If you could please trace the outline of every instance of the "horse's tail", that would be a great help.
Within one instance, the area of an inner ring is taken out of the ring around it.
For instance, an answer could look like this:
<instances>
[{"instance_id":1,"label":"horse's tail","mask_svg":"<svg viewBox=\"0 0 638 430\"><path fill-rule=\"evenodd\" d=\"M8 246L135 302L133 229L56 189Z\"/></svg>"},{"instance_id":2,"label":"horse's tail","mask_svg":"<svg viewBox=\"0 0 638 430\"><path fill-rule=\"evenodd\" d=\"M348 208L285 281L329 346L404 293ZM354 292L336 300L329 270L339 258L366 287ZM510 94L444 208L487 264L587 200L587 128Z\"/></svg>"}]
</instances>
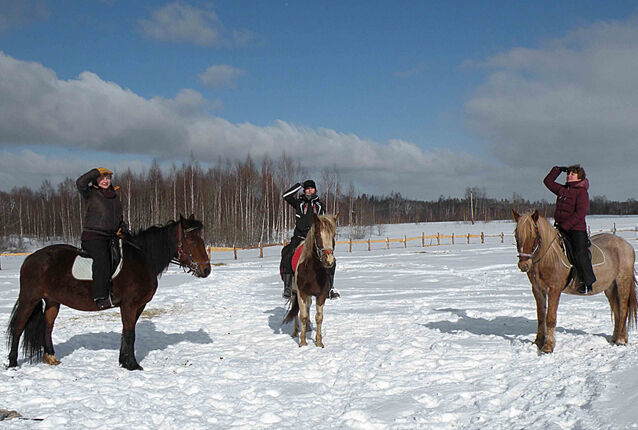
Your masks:
<instances>
[{"instance_id":1,"label":"horse's tail","mask_svg":"<svg viewBox=\"0 0 638 430\"><path fill-rule=\"evenodd\" d=\"M635 328L638 323L638 303L636 293L636 288L638 284L635 271L634 271L632 283L630 290L629 298L628 302L628 324L627 324L629 328Z\"/></svg>"},{"instance_id":2,"label":"horse's tail","mask_svg":"<svg viewBox=\"0 0 638 430\"><path fill-rule=\"evenodd\" d=\"M297 315L299 311L299 305L295 295L293 293L293 296L290 310L286 316L283 321L283 325L284 324L291 322Z\"/></svg>"},{"instance_id":3,"label":"horse's tail","mask_svg":"<svg viewBox=\"0 0 638 430\"><path fill-rule=\"evenodd\" d=\"M22 345L24 357L31 362L37 362L42 360L46 326L43 308L43 300L39 300L28 319L24 328ZM12 350L15 335L17 330L19 300L17 300L12 311L10 318L10 322L7 330L9 350ZM19 337L14 341L19 343Z\"/></svg>"}]
</instances>

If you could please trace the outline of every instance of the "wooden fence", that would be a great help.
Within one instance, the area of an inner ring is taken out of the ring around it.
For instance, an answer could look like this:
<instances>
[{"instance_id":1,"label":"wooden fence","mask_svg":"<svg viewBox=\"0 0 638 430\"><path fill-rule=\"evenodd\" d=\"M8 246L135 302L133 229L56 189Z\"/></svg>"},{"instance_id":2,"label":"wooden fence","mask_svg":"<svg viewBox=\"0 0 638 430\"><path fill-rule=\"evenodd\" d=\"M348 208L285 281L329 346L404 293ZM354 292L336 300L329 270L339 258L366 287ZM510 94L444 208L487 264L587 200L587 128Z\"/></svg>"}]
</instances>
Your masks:
<instances>
[{"instance_id":1,"label":"wooden fence","mask_svg":"<svg viewBox=\"0 0 638 430\"><path fill-rule=\"evenodd\" d=\"M348 252L352 252L353 245L357 245L366 244L368 252L373 249L373 244L384 244L385 246L374 248L379 250L379 248L390 249L391 243L397 243L402 244L404 249L408 247L408 242L420 241L420 247L427 247L444 245L467 244L472 243L472 239L479 240L483 244L487 238L497 238L501 244L506 236L514 236L510 233L507 234L502 232L497 234L475 233L459 234L451 233L450 235L438 233L427 236L423 231L420 236L408 237L404 233L403 237L398 238L394 238L358 240L348 239L349 240L336 241L336 245L347 245ZM270 247L285 246L288 242L265 244L261 242L259 244L249 247L227 247L207 246L206 248L210 259L213 252L232 252L234 261L238 259L238 251L253 250L259 250L259 258L263 258L264 253L264 249ZM635 228L617 229L614 222L612 229L594 231L594 233L606 232L610 232L614 234L618 232L638 232L638 227ZM26 256L31 253L0 253L0 256ZM593 234L589 228L589 235Z\"/></svg>"},{"instance_id":2,"label":"wooden fence","mask_svg":"<svg viewBox=\"0 0 638 430\"><path fill-rule=\"evenodd\" d=\"M479 233L456 234L452 233L448 235L439 233L431 235L426 235L423 231L420 236L408 237L404 234L402 238L395 238L358 240L348 239L349 240L335 241L336 245L347 245L348 252L352 252L353 245L362 244L366 244L368 252L373 249L372 244L385 244L384 249L390 249L390 243L398 243L402 244L404 249L408 247L408 242L416 241L420 241L420 247L427 247L445 245L453 245L461 243L466 244L470 244L472 239L480 239L481 244L485 243L486 238L498 238L499 242L503 243L505 237L513 236L513 233L507 233L487 234L483 232ZM264 248L276 246L285 246L288 242L283 243L263 244L261 241L257 246L247 247L218 247L208 246L207 251L210 258L213 252L232 252L234 261L238 259L238 251L251 250L259 249L259 258L263 258L263 252ZM615 234L618 232L638 232L638 227L634 228L617 229L615 222L610 230L597 230L592 233L609 232ZM588 234L592 234L591 230L588 226ZM430 243L425 243L427 238Z\"/></svg>"}]
</instances>

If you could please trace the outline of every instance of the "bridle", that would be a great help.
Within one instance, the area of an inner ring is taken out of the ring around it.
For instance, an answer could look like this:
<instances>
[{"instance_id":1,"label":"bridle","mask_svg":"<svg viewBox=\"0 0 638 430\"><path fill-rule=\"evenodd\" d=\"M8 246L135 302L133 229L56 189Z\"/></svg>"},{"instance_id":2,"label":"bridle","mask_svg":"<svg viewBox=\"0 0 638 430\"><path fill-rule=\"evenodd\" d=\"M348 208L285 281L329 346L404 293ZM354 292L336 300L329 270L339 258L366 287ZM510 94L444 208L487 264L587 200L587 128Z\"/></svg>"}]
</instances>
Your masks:
<instances>
[{"instance_id":1,"label":"bridle","mask_svg":"<svg viewBox=\"0 0 638 430\"><path fill-rule=\"evenodd\" d=\"M540 257L536 258L535 254L542 249L541 237L538 226L535 222L533 223L536 236L534 242L532 251L529 253L523 253L518 245L518 237L516 238L517 242L517 246L518 254L519 261L525 261L531 259L533 265L541 261L551 247L554 242L559 235L557 231L554 237L548 246Z\"/></svg>"},{"instance_id":2,"label":"bridle","mask_svg":"<svg viewBox=\"0 0 638 430\"><path fill-rule=\"evenodd\" d=\"M316 236L314 237L313 238L313 247L316 254L320 261L322 261L324 257L326 257L329 255L333 255L333 248L331 247L320 247L317 242Z\"/></svg>"},{"instance_id":3,"label":"bridle","mask_svg":"<svg viewBox=\"0 0 638 430\"><path fill-rule=\"evenodd\" d=\"M194 260L189 242L186 236L187 233L200 229L201 229L201 226L197 226L186 229L179 223L178 232L178 246L177 248L178 256L173 258L171 262L183 268L185 272L189 273L193 272L197 273L199 270L199 265L208 264L210 260L196 261ZM187 260L190 262L187 264L183 263L182 260Z\"/></svg>"}]
</instances>

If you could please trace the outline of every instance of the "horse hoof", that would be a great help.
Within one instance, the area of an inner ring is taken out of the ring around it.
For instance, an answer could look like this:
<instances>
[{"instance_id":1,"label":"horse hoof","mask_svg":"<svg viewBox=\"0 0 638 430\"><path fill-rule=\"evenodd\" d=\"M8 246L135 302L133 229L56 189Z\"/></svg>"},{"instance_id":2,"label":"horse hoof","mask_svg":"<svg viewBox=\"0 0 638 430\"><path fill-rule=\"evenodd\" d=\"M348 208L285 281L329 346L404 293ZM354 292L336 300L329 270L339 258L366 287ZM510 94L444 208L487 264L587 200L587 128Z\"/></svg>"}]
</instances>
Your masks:
<instances>
[{"instance_id":1,"label":"horse hoof","mask_svg":"<svg viewBox=\"0 0 638 430\"><path fill-rule=\"evenodd\" d=\"M541 348L541 352L546 354L554 352L553 351L553 347L547 344L546 344Z\"/></svg>"},{"instance_id":2,"label":"horse hoof","mask_svg":"<svg viewBox=\"0 0 638 430\"><path fill-rule=\"evenodd\" d=\"M55 355L44 354L43 361L44 363L55 366L56 366L62 363L55 357Z\"/></svg>"},{"instance_id":3,"label":"horse hoof","mask_svg":"<svg viewBox=\"0 0 638 430\"><path fill-rule=\"evenodd\" d=\"M324 348L324 344L320 342L319 342L315 344L317 345L315 346L319 347Z\"/></svg>"}]
</instances>

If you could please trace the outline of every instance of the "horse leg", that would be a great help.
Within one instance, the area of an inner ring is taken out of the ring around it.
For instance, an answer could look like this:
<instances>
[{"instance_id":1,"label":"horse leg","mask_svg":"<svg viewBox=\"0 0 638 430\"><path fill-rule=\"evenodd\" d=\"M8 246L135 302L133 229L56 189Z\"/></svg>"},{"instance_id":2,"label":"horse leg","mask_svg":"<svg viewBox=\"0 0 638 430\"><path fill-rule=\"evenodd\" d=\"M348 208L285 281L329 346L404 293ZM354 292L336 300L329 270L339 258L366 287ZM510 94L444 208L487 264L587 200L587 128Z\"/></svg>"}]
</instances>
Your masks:
<instances>
[{"instance_id":1,"label":"horse leg","mask_svg":"<svg viewBox=\"0 0 638 430\"><path fill-rule=\"evenodd\" d=\"M134 352L135 334L135 323L141 312L137 313L140 308L133 307L129 304L122 304L120 307L122 323L123 325L119 358L119 362L121 366L129 370L143 370L141 366L137 363Z\"/></svg>"},{"instance_id":2,"label":"horse leg","mask_svg":"<svg viewBox=\"0 0 638 430\"><path fill-rule=\"evenodd\" d=\"M536 302L537 318L537 333L536 337L534 341L538 348L542 348L545 344L546 322L546 304L547 298L546 293L536 288L532 288L533 294Z\"/></svg>"},{"instance_id":3,"label":"horse leg","mask_svg":"<svg viewBox=\"0 0 638 430\"><path fill-rule=\"evenodd\" d=\"M54 323L59 311L60 303L54 302L48 299L45 299L45 309L44 314L46 326L44 345L44 351L43 362L50 365L59 365L60 361L55 356L52 338L52 334Z\"/></svg>"},{"instance_id":4,"label":"horse leg","mask_svg":"<svg viewBox=\"0 0 638 430\"><path fill-rule=\"evenodd\" d=\"M317 300L316 307L316 313L315 317L316 323L316 346L320 347L324 347L322 340L322 332L323 310L323 304L319 304L319 300Z\"/></svg>"},{"instance_id":5,"label":"horse leg","mask_svg":"<svg viewBox=\"0 0 638 430\"><path fill-rule=\"evenodd\" d=\"M619 277L616 281L616 285L618 309L617 314L618 312L617 322L615 325L615 332L617 332L617 337L613 342L617 345L626 345L628 341L627 326L629 313L630 297L631 289L634 288L633 273L631 278Z\"/></svg>"},{"instance_id":6,"label":"horse leg","mask_svg":"<svg viewBox=\"0 0 638 430\"><path fill-rule=\"evenodd\" d=\"M611 339L611 343L617 343L619 336L620 323L619 302L619 287L617 282L614 282L614 285L604 291L606 297L609 303L611 311L613 317L614 325L613 333Z\"/></svg>"},{"instance_id":7,"label":"horse leg","mask_svg":"<svg viewBox=\"0 0 638 430\"><path fill-rule=\"evenodd\" d=\"M300 334L300 342L299 347L308 345L306 339L306 334L308 323L309 315L308 308L306 304L306 299L300 290L297 295L298 305L299 303L299 307L300 327L301 325Z\"/></svg>"},{"instance_id":8,"label":"horse leg","mask_svg":"<svg viewBox=\"0 0 638 430\"><path fill-rule=\"evenodd\" d=\"M561 290L558 288L550 288L548 294L548 304L546 318L546 330L545 343L541 349L542 352L547 353L553 352L555 344L554 331L556 326L557 312Z\"/></svg>"},{"instance_id":9,"label":"horse leg","mask_svg":"<svg viewBox=\"0 0 638 430\"><path fill-rule=\"evenodd\" d=\"M8 367L16 367L17 365L19 340L25 330L27 323L33 319L37 319L37 314L43 312L35 307L37 306L41 306L41 299L34 300L28 302L18 299L15 304L11 314L10 321L7 332L9 339L9 362ZM27 351L27 345L28 341L25 334L25 339L23 339L23 348Z\"/></svg>"}]
</instances>

